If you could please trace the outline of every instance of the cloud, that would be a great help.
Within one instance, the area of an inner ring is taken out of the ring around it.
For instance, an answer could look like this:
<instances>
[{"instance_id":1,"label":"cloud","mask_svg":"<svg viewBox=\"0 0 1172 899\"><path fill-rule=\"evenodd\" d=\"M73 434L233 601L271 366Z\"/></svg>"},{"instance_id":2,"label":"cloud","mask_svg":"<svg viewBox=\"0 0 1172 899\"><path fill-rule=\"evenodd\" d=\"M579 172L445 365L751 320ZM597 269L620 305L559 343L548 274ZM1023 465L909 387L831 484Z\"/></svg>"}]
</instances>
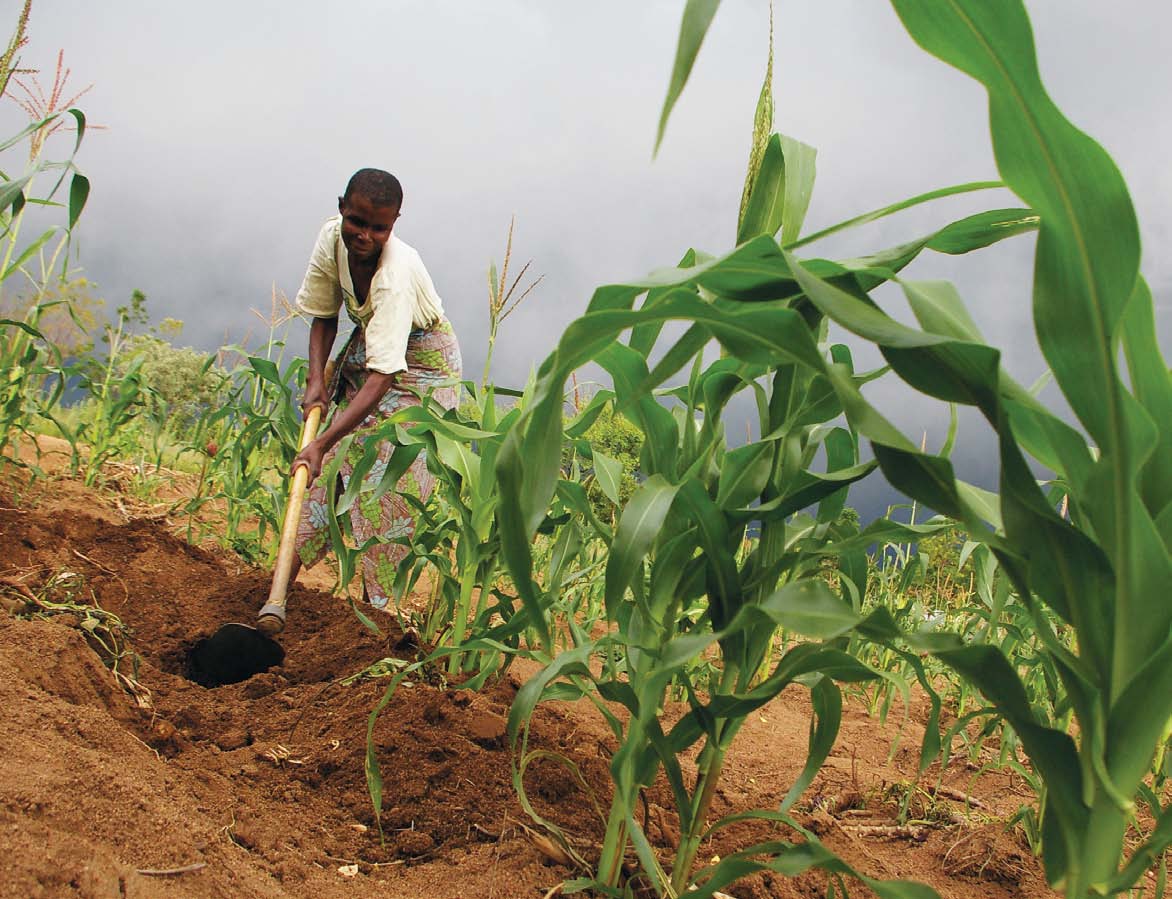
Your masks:
<instances>
[{"instance_id":1,"label":"cloud","mask_svg":"<svg viewBox=\"0 0 1172 899\"><path fill-rule=\"evenodd\" d=\"M723 253L733 240L754 105L765 63L767 8L765 2L724 3L654 162L650 153L683 7L676 2L568 4L352 1L342 14L310 2L122 3L35 5L25 62L48 69L62 45L77 84L96 83L83 106L110 130L89 134L78 159L94 186L78 237L79 262L113 305L142 288L153 313L186 321L185 338L207 349L257 330L251 308L267 308L272 287L295 293L314 237L350 173L360 165L384 165L402 177L407 197L399 231L425 258L460 334L469 373L483 368L487 264L501 257L510 216L517 215L514 259L530 259L546 281L500 334L493 370L506 383L521 383L599 284L630 279L677 260L688 246ZM983 92L975 83L916 48L887 4L826 2L777 5L775 80L778 128L819 148L819 181L808 216L812 229L944 184L994 177ZM1131 183L1167 339L1172 266L1157 250L1172 236L1172 127L1163 93L1172 73L1163 38L1172 24L1172 8L1152 0L1128 17L1092 0L1031 4L1044 77L1071 118L1106 143ZM1026 382L1041 370L1029 318L1030 239L1019 239L961 260L925 255L913 275L955 279L987 337L1005 348L1010 366ZM994 200L991 195L925 207L811 250L852 254L913 238ZM5 134L19 125L14 107L0 118Z\"/></svg>"}]
</instances>

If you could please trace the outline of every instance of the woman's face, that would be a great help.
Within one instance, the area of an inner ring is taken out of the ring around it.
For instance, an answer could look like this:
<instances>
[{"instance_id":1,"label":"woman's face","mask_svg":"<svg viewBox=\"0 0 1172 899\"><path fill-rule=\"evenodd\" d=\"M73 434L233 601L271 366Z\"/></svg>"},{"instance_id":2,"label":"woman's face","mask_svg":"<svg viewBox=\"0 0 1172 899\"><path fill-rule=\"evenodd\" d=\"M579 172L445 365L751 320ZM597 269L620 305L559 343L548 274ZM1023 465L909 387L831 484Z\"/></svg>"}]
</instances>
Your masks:
<instances>
[{"instance_id":1,"label":"woman's face","mask_svg":"<svg viewBox=\"0 0 1172 899\"><path fill-rule=\"evenodd\" d=\"M351 259L358 262L369 263L376 262L391 234L395 222L399 216L399 206L377 206L366 195L355 193L347 198L339 198L339 211L342 216L342 240Z\"/></svg>"}]
</instances>

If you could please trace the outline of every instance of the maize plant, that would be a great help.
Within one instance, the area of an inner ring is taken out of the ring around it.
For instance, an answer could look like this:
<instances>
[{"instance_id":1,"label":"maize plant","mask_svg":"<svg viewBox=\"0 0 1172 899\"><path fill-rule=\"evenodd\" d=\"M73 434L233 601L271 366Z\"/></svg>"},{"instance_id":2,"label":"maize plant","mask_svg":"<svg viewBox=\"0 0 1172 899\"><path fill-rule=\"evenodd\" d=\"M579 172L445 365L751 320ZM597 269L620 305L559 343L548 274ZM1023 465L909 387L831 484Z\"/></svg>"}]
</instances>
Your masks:
<instances>
[{"instance_id":1,"label":"maize plant","mask_svg":"<svg viewBox=\"0 0 1172 899\"><path fill-rule=\"evenodd\" d=\"M502 548L522 601L538 623L549 600L534 577L530 544L557 486L564 385L575 368L594 360L612 374L619 408L647 434L641 466L649 478L625 507L612 541L606 572L608 613L617 630L561 657L522 690L510 721L515 739L531 709L560 678L586 690L586 681L631 712L626 722L609 716L621 745L612 765L615 793L594 887L617 896L627 840L633 841L646 876L660 895L681 895L699 878L698 898L762 866L791 875L814 865L842 873L846 866L812 840L756 845L698 873L691 867L721 760L746 713L797 678L811 689L816 717L807 767L773 818L780 821L834 736L838 699L833 682L876 675L838 647L852 632L889 645L930 651L971 683L1012 728L1046 787L1040 839L1048 878L1071 897L1114 893L1128 888L1172 839L1172 817L1155 804L1156 827L1120 868L1124 834L1142 786L1172 710L1172 610L1161 597L1172 577L1172 386L1156 340L1151 296L1138 271L1138 229L1123 180L1105 152L1064 118L1041 87L1028 20L1019 0L893 0L905 27L926 49L978 79L989 91L994 153L1005 184L1029 206L974 215L909 243L848 262L798 258L795 251L825 234L941 195L993 185L975 184L928 193L804 238L798 236L813 177L813 151L776 134L766 143L733 252L716 260L691 253L681 266L638 283L601 288L540 369L534 397L500 452ZM1078 725L1056 704L1031 707L1021 676L998 645L965 642L957 635L902 632L886 609L865 615L813 576L808 560L830 552L850 561L860 544L828 527L836 493L868 471L855 452L855 436L867 438L882 473L901 492L965 525L972 540L989 548L1028 614ZM904 280L900 272L926 249L958 254L1037 229L1033 317L1042 352L1084 432L1049 411L1002 369L999 351L985 344L951 284ZM976 406L997 434L1001 467L999 495L958 480L948 458L921 451L864 398L846 352L820 344L827 319L877 346L896 375L929 398ZM637 791L662 770L672 787L684 837L669 872L662 870L633 813ZM664 684L715 644L721 671L706 695L690 690L691 714L666 734L656 719ZM719 2L687 3L660 135ZM763 439L732 451L725 446L719 417L729 396L742 388L757 394ZM883 311L871 292L893 280L902 286L919 327L903 325ZM625 677L609 681L592 675L587 660L608 641L623 644ZM790 647L758 681L763 646L779 626L813 639ZM1030 459L1048 468L1069 499L1070 520L1061 515L1030 471ZM704 626L680 634L674 612L697 595L705 600ZM691 364L689 386L671 392L681 407L670 411L651 391ZM732 555L750 517L762 521L760 543L742 565ZM811 545L796 541L787 515L816 503ZM668 319L689 323L684 337L648 361ZM866 881L881 896L932 896L922 885ZM700 741L699 778L685 784L677 756ZM826 471L812 472L808 449L825 441ZM715 339L723 359L705 369L700 354ZM1057 636L1051 614L1072 631L1075 650Z\"/></svg>"},{"instance_id":2,"label":"maize plant","mask_svg":"<svg viewBox=\"0 0 1172 899\"><path fill-rule=\"evenodd\" d=\"M77 169L73 161L85 133L85 116L80 110L70 108L36 116L20 133L0 143L0 154L29 140L29 159L24 171L13 177L0 173L0 290L10 290L16 275L27 279L37 291L49 281L57 259L61 257L89 196L89 180ZM0 461L21 465L18 454L7 452L12 431L28 433L28 425L48 396L50 409L61 396L49 384L53 364L61 362L55 349L38 330L40 315L54 303L33 303L24 321L0 318L0 333L3 337L0 359L4 373L0 389ZM27 204L59 205L55 199L65 179L71 172L66 227L51 226L22 248L19 236ZM71 119L78 133L71 154L63 161L47 160L41 155L45 136ZM53 184L41 197L30 197L35 178L45 172L59 172ZM43 250L56 234L61 237L46 265ZM33 259L41 260L43 272L39 280L27 270ZM23 32L23 21L9 48L17 46ZM0 70L3 86L7 85L11 69ZM5 65L13 62L8 55Z\"/></svg>"}]
</instances>

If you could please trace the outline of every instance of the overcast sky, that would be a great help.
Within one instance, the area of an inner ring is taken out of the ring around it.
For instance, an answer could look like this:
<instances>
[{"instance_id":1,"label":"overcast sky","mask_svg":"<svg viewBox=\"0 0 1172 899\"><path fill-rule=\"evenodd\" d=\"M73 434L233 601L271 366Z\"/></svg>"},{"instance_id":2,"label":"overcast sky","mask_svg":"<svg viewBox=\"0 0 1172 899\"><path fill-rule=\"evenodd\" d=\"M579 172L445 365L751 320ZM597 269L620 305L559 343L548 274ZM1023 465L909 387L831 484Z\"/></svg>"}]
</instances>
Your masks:
<instances>
[{"instance_id":1,"label":"overcast sky","mask_svg":"<svg viewBox=\"0 0 1172 899\"><path fill-rule=\"evenodd\" d=\"M484 362L487 264L502 255L510 216L515 215L514 263L529 259L546 280L501 331L494 370L498 382L519 384L600 284L635 278L676 261L689 246L716 253L731 249L755 103L767 52L767 0L725 0L655 161L650 152L677 39L681 0L575 3L514 0L353 0L343 6L297 0L66 3L37 0L22 61L50 81L57 50L64 48L73 88L95 85L79 105L106 130L89 133L77 161L94 185L77 237L78 262L112 308L141 288L154 316L184 320L183 342L206 348L261 335L252 308L267 309L272 287L294 295L315 236L352 171L367 164L394 171L407 195L396 234L421 251L463 344L467 374L478 377ZM995 177L983 92L975 83L913 45L889 5L868 0L776 0L775 128L817 147L819 176L806 230L939 186ZM1043 77L1065 113L1110 150L1131 187L1144 238L1144 269L1155 290L1164 344L1168 346L1172 275L1172 108L1171 6L1162 0L1030 0ZM1030 237L963 258L925 257L912 275L954 279L989 340L1003 348L1010 369L1027 383L1042 371L1029 314ZM1015 203L1007 194L988 193L918 209L811 250L821 255L853 255L909 240L972 211ZM939 445L947 415L893 400L891 415L906 430ZM0 119L5 135L20 126L20 111L6 101ZM9 28L20 3L4 0L0 22Z\"/></svg>"}]
</instances>

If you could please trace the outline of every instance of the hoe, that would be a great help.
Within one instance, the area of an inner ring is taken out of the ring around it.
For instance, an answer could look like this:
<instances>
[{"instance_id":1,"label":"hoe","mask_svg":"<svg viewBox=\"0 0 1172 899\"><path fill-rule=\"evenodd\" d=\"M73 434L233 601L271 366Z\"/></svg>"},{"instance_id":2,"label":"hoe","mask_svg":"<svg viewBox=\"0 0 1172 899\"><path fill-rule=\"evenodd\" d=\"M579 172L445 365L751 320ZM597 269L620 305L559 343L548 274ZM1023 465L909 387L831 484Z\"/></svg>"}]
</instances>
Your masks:
<instances>
[{"instance_id":1,"label":"hoe","mask_svg":"<svg viewBox=\"0 0 1172 899\"><path fill-rule=\"evenodd\" d=\"M188 676L194 681L208 687L220 686L245 680L283 662L285 651L274 638L285 626L287 593L295 552L294 546L298 524L309 477L307 466L298 466L293 474L269 596L267 601L258 614L256 626L234 623L224 624L212 635L199 641L192 649L188 657ZM322 413L320 406L313 406L306 415L299 443L299 450L304 449L316 436ZM326 369L327 384L331 379L332 362Z\"/></svg>"}]
</instances>

